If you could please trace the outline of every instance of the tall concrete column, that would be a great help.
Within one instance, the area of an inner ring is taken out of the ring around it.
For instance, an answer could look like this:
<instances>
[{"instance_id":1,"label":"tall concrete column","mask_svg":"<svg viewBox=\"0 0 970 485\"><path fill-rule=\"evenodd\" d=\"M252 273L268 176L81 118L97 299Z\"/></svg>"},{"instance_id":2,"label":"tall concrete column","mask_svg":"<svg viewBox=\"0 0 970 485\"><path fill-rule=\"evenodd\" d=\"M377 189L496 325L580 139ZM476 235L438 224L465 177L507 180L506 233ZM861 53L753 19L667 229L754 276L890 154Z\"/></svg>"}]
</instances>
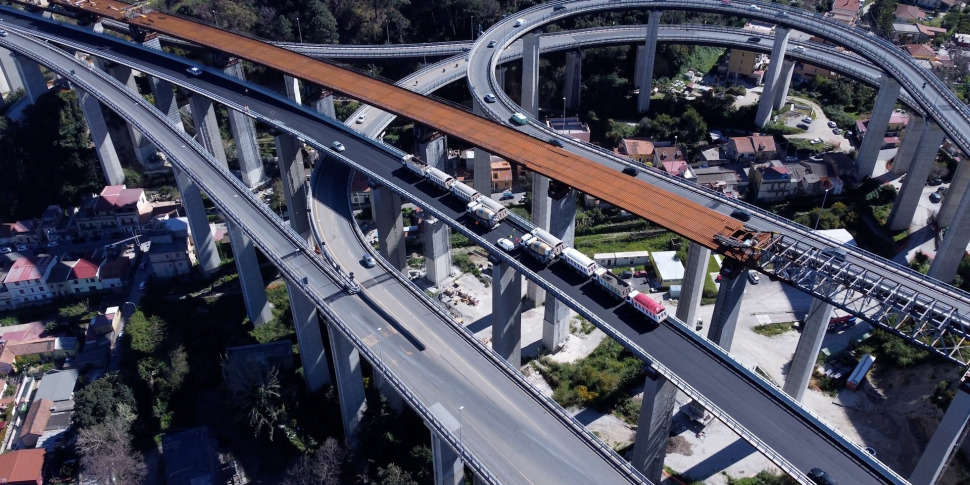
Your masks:
<instances>
[{"instance_id":1,"label":"tall concrete column","mask_svg":"<svg viewBox=\"0 0 970 485\"><path fill-rule=\"evenodd\" d=\"M521 97L520 104L524 112L528 113L534 116L538 116L538 95L537 91L538 87L539 61L539 37L538 32L531 32L522 37L522 64Z\"/></svg>"},{"instance_id":2,"label":"tall concrete column","mask_svg":"<svg viewBox=\"0 0 970 485\"><path fill-rule=\"evenodd\" d=\"M780 75L778 79L778 85L775 89L775 95L772 106L774 110L779 110L784 106L790 87L795 65L795 61L791 59L785 59L782 66Z\"/></svg>"},{"instance_id":3,"label":"tall concrete column","mask_svg":"<svg viewBox=\"0 0 970 485\"><path fill-rule=\"evenodd\" d=\"M735 264L737 268L731 276L722 276L708 334L708 339L717 344L726 351L730 352L736 327L743 294L747 282L746 269L743 265L732 260L725 260L725 264Z\"/></svg>"},{"instance_id":4,"label":"tall concrete column","mask_svg":"<svg viewBox=\"0 0 970 485\"><path fill-rule=\"evenodd\" d=\"M13 53L6 49L0 47L0 72L9 92L13 93L20 89L26 89L21 77L16 63L13 58Z\"/></svg>"},{"instance_id":5,"label":"tall concrete column","mask_svg":"<svg viewBox=\"0 0 970 485\"><path fill-rule=\"evenodd\" d=\"M542 342L543 346L551 352L557 352L565 342L569 334L569 308L554 296L547 293L544 312ZM574 246L576 203L576 192L570 189L561 199L551 199L550 224L549 232L568 246Z\"/></svg>"},{"instance_id":6,"label":"tall concrete column","mask_svg":"<svg viewBox=\"0 0 970 485\"><path fill-rule=\"evenodd\" d=\"M963 157L963 162L959 163L955 172L936 218L937 226L942 228L949 227L957 217L957 210L963 199L967 193L967 188L970 183L970 163L965 163L966 157Z\"/></svg>"},{"instance_id":7,"label":"tall concrete column","mask_svg":"<svg viewBox=\"0 0 970 485\"><path fill-rule=\"evenodd\" d=\"M328 365L326 351L324 347L320 323L316 308L310 299L299 289L304 282L295 282L287 280L286 285L289 298L289 303L297 335L304 376L308 390L316 391L332 383L332 378Z\"/></svg>"},{"instance_id":8,"label":"tall concrete column","mask_svg":"<svg viewBox=\"0 0 970 485\"><path fill-rule=\"evenodd\" d=\"M910 112L909 119L898 149L893 161L891 172L896 175L902 175L908 172L913 162L920 141L925 131L926 124L924 118L915 112Z\"/></svg>"},{"instance_id":9,"label":"tall concrete column","mask_svg":"<svg viewBox=\"0 0 970 485\"><path fill-rule=\"evenodd\" d=\"M970 198L965 194L960 199L959 205L955 211L958 215L948 227L927 274L942 281L949 282L954 278L967 246L970 241Z\"/></svg>"},{"instance_id":10,"label":"tall concrete column","mask_svg":"<svg viewBox=\"0 0 970 485\"><path fill-rule=\"evenodd\" d=\"M89 132L101 165L103 175L108 185L119 185L124 184L125 176L112 139L104 118L100 102L93 96L83 91L76 90Z\"/></svg>"},{"instance_id":11,"label":"tall concrete column","mask_svg":"<svg viewBox=\"0 0 970 485\"><path fill-rule=\"evenodd\" d=\"M284 86L288 98L298 104L302 104L302 97L300 89L300 80L297 78L284 73Z\"/></svg>"},{"instance_id":12,"label":"tall concrete column","mask_svg":"<svg viewBox=\"0 0 970 485\"><path fill-rule=\"evenodd\" d=\"M252 188L256 187L263 182L264 176L262 162L259 151L253 119L240 112L230 109L229 114L230 127L235 141L236 151L243 182L247 187ZM242 62L232 58L224 69L225 73L238 79L245 81L245 75Z\"/></svg>"},{"instance_id":13,"label":"tall concrete column","mask_svg":"<svg viewBox=\"0 0 970 485\"><path fill-rule=\"evenodd\" d=\"M404 408L404 399L398 392L380 369L378 363L372 363L374 382L375 388L379 390L381 395L388 407L398 413L402 412ZM378 348L374 349L370 341L368 345L372 347L371 350L376 352L380 360L384 360L382 349L384 345L393 345L393 343L385 342L396 333L395 329L389 326L385 326L377 329L375 345Z\"/></svg>"},{"instance_id":14,"label":"tall concrete column","mask_svg":"<svg viewBox=\"0 0 970 485\"><path fill-rule=\"evenodd\" d=\"M857 153L856 161L857 169L860 178L871 177L877 162L879 152L884 144L884 140L890 118L899 95L900 87L899 83L885 73L880 81L879 91L877 95L864 138Z\"/></svg>"},{"instance_id":15,"label":"tall concrete column","mask_svg":"<svg viewBox=\"0 0 970 485\"><path fill-rule=\"evenodd\" d=\"M521 318L522 306L521 275L506 262L494 262L492 268L492 349L518 369L521 364Z\"/></svg>"},{"instance_id":16,"label":"tall concrete column","mask_svg":"<svg viewBox=\"0 0 970 485\"><path fill-rule=\"evenodd\" d=\"M653 483L660 483L662 477L663 465L677 388L663 376L654 372L648 372L645 382L640 414L631 459L631 464L643 473L645 477Z\"/></svg>"},{"instance_id":17,"label":"tall concrete column","mask_svg":"<svg viewBox=\"0 0 970 485\"><path fill-rule=\"evenodd\" d=\"M542 229L549 230L551 201L548 195L549 184L550 182L548 178L537 173L533 172L532 175L532 212L531 212L533 224ZM527 297L536 306L545 300L545 290L535 283L529 280L527 287Z\"/></svg>"},{"instance_id":18,"label":"tall concrete column","mask_svg":"<svg viewBox=\"0 0 970 485\"><path fill-rule=\"evenodd\" d=\"M441 221L427 214L424 219L424 226L421 231L424 238L424 247L426 262L426 279L434 286L439 287L451 274L452 261L450 240L451 232L449 227Z\"/></svg>"},{"instance_id":19,"label":"tall concrete column","mask_svg":"<svg viewBox=\"0 0 970 485\"><path fill-rule=\"evenodd\" d=\"M784 392L797 401L801 401L812 375L833 310L833 305L817 298L813 298L809 311L804 321L800 337L783 388Z\"/></svg>"},{"instance_id":20,"label":"tall concrete column","mask_svg":"<svg viewBox=\"0 0 970 485\"><path fill-rule=\"evenodd\" d=\"M299 234L309 241L311 236L307 195L307 182L300 142L290 135L282 133L274 137L281 178L290 226Z\"/></svg>"},{"instance_id":21,"label":"tall concrete column","mask_svg":"<svg viewBox=\"0 0 970 485\"><path fill-rule=\"evenodd\" d=\"M663 11L650 11L649 15L647 37L644 45L638 46L635 69L635 87L639 89L637 101L637 109L639 113L644 113L649 110L650 100L652 92L652 81L656 52L656 47L659 30L659 22Z\"/></svg>"},{"instance_id":22,"label":"tall concrete column","mask_svg":"<svg viewBox=\"0 0 970 485\"><path fill-rule=\"evenodd\" d=\"M395 268L402 271L406 266L406 254L403 227L402 204L400 195L385 187L381 187L372 191L373 203L372 201L373 214L377 227L379 243L379 253Z\"/></svg>"},{"instance_id":23,"label":"tall concrete column","mask_svg":"<svg viewBox=\"0 0 970 485\"><path fill-rule=\"evenodd\" d=\"M225 147L222 139L212 101L205 97L199 94L192 94L189 98L191 112L197 135L196 136L197 141L206 148L223 167L228 167L228 163L225 151Z\"/></svg>"},{"instance_id":24,"label":"tall concrete column","mask_svg":"<svg viewBox=\"0 0 970 485\"><path fill-rule=\"evenodd\" d=\"M582 51L576 50L566 52L566 66L563 92L564 94L566 107L570 109L575 109L579 107L581 99L581 86L582 78L581 74L582 60Z\"/></svg>"},{"instance_id":25,"label":"tall concrete column","mask_svg":"<svg viewBox=\"0 0 970 485\"><path fill-rule=\"evenodd\" d=\"M176 167L173 168L182 203L185 210L199 265L207 275L219 268L220 259L208 221L204 206L200 189L187 175Z\"/></svg>"},{"instance_id":26,"label":"tall concrete column","mask_svg":"<svg viewBox=\"0 0 970 485\"><path fill-rule=\"evenodd\" d=\"M255 247L250 237L246 234L235 224L228 221L226 223L233 251L234 258L248 316L256 327L272 320L272 313L266 296L265 287L258 263Z\"/></svg>"},{"instance_id":27,"label":"tall concrete column","mask_svg":"<svg viewBox=\"0 0 970 485\"><path fill-rule=\"evenodd\" d=\"M437 131L423 130L419 130L415 128L416 135L421 131L426 131L426 136L416 136L417 141L417 155L430 166L441 170L445 170L448 156L447 141L447 137Z\"/></svg>"},{"instance_id":28,"label":"tall concrete column","mask_svg":"<svg viewBox=\"0 0 970 485\"><path fill-rule=\"evenodd\" d=\"M336 118L335 106L332 92L325 90L321 90L312 101L312 106L315 111L331 118Z\"/></svg>"},{"instance_id":29,"label":"tall concrete column","mask_svg":"<svg viewBox=\"0 0 970 485\"><path fill-rule=\"evenodd\" d=\"M923 189L936 160L939 149L943 141L945 134L938 124L932 120L927 120L923 135L920 138L919 144L911 166L895 202L888 223L890 231L898 231L908 228L913 220Z\"/></svg>"},{"instance_id":30,"label":"tall concrete column","mask_svg":"<svg viewBox=\"0 0 970 485\"><path fill-rule=\"evenodd\" d=\"M492 194L491 185L491 154L480 148L474 148L473 173L473 188L480 193L486 196ZM483 116L482 101L475 99L473 102L473 113L479 116Z\"/></svg>"},{"instance_id":31,"label":"tall concrete column","mask_svg":"<svg viewBox=\"0 0 970 485\"><path fill-rule=\"evenodd\" d=\"M495 74L497 83L504 92L506 89L506 76L508 69L508 67L504 65L496 66L496 70Z\"/></svg>"},{"instance_id":32,"label":"tall concrete column","mask_svg":"<svg viewBox=\"0 0 970 485\"><path fill-rule=\"evenodd\" d=\"M769 67L764 80L764 86L755 119L755 124L759 127L764 127L770 119L773 105L775 101L775 93L779 87L779 80L784 62L784 56L787 46L790 30L782 27L776 27L775 34L775 39L771 55Z\"/></svg>"},{"instance_id":33,"label":"tall concrete column","mask_svg":"<svg viewBox=\"0 0 970 485\"><path fill-rule=\"evenodd\" d=\"M337 386L338 396L343 422L345 441L350 444L357 440L357 433L362 415L366 408L365 396L361 371L359 352L347 338L339 331L331 326L328 330Z\"/></svg>"},{"instance_id":34,"label":"tall concrete column","mask_svg":"<svg viewBox=\"0 0 970 485\"><path fill-rule=\"evenodd\" d=\"M149 165L151 158L158 150L143 133L133 125L129 123L127 125L129 137L132 145L135 157L139 164L146 166ZM110 75L126 86L132 93L139 93L134 73L130 67L119 64L113 64L108 70Z\"/></svg>"},{"instance_id":35,"label":"tall concrete column","mask_svg":"<svg viewBox=\"0 0 970 485\"><path fill-rule=\"evenodd\" d=\"M697 243L691 242L688 251L687 264L685 270L685 277L676 311L676 317L691 328L695 328L697 313L702 297L704 284L707 277L707 272L710 259L710 249Z\"/></svg>"},{"instance_id":36,"label":"tall concrete column","mask_svg":"<svg viewBox=\"0 0 970 485\"><path fill-rule=\"evenodd\" d=\"M954 453L966 437L967 429L967 421L970 416L970 392L967 382L962 382L936 430L911 475L909 481L914 485L934 485L942 474Z\"/></svg>"},{"instance_id":37,"label":"tall concrete column","mask_svg":"<svg viewBox=\"0 0 970 485\"><path fill-rule=\"evenodd\" d=\"M16 66L22 85L31 104L36 103L40 96L46 93L48 89L47 84L38 64L28 57L11 52L11 56Z\"/></svg>"},{"instance_id":38,"label":"tall concrete column","mask_svg":"<svg viewBox=\"0 0 970 485\"><path fill-rule=\"evenodd\" d=\"M149 77L149 82L152 92L154 100L154 105L168 117L170 121L176 125L183 132L184 128L173 89L173 85L168 81L153 77ZM160 51L162 50L160 39L156 34L152 33L146 36L142 42L143 46L152 49Z\"/></svg>"},{"instance_id":39,"label":"tall concrete column","mask_svg":"<svg viewBox=\"0 0 970 485\"><path fill-rule=\"evenodd\" d=\"M433 454L434 480L435 485L464 485L464 465L458 453L445 441L432 431L432 450Z\"/></svg>"}]
</instances>

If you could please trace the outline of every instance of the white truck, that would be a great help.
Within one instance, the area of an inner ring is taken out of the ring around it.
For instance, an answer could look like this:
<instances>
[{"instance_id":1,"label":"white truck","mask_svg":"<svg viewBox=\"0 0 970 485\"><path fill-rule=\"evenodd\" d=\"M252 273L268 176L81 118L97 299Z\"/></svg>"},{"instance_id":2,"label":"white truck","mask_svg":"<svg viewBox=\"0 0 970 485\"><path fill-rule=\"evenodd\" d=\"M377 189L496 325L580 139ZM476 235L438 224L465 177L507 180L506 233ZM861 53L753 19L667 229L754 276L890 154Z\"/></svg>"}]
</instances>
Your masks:
<instances>
[{"instance_id":1,"label":"white truck","mask_svg":"<svg viewBox=\"0 0 970 485\"><path fill-rule=\"evenodd\" d=\"M597 267L596 263L591 259L576 249L569 247L565 247L562 252L562 256L568 265L587 277L591 277L596 269Z\"/></svg>"},{"instance_id":2,"label":"white truck","mask_svg":"<svg viewBox=\"0 0 970 485\"><path fill-rule=\"evenodd\" d=\"M615 276L607 268L598 267L594 272L593 276L598 285L619 299L624 299L630 294L631 288L629 283Z\"/></svg>"},{"instance_id":3,"label":"white truck","mask_svg":"<svg viewBox=\"0 0 970 485\"><path fill-rule=\"evenodd\" d=\"M529 252L541 262L545 264L549 264L557 258L558 254L553 247L548 244L542 239L535 235L530 233L522 236L521 241L522 246L526 248Z\"/></svg>"},{"instance_id":4,"label":"white truck","mask_svg":"<svg viewBox=\"0 0 970 485\"><path fill-rule=\"evenodd\" d=\"M438 169L429 167L425 171L425 175L426 179L443 190L450 190L451 186L455 183L455 178Z\"/></svg>"},{"instance_id":5,"label":"white truck","mask_svg":"<svg viewBox=\"0 0 970 485\"><path fill-rule=\"evenodd\" d=\"M466 202L477 202L482 196L480 193L462 182L454 182L451 186L451 193Z\"/></svg>"},{"instance_id":6,"label":"white truck","mask_svg":"<svg viewBox=\"0 0 970 485\"><path fill-rule=\"evenodd\" d=\"M467 203L466 212L476 220L488 226L490 229L496 227L502 219L497 213L479 201Z\"/></svg>"}]
</instances>

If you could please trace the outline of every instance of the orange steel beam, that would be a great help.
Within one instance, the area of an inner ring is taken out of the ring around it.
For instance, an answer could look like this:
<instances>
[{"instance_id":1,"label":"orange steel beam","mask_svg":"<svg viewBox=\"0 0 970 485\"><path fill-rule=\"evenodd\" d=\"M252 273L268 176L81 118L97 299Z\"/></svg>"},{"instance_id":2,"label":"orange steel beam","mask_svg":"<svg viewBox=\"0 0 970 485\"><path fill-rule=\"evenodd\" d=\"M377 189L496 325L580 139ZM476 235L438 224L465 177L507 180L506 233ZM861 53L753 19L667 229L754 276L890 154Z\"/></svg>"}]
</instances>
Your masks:
<instances>
[{"instance_id":1,"label":"orange steel beam","mask_svg":"<svg viewBox=\"0 0 970 485\"><path fill-rule=\"evenodd\" d=\"M419 122L466 141L491 153L521 164L529 169L624 209L710 248L735 256L736 252L721 247L714 239L715 234L731 235L743 227L741 222L682 197L634 178L623 175L512 129L399 87L250 38L157 11L125 18L123 10L132 5L112 0L51 0L55 4L128 23L132 25L186 40L273 68L295 77L321 85L398 115Z\"/></svg>"}]
</instances>

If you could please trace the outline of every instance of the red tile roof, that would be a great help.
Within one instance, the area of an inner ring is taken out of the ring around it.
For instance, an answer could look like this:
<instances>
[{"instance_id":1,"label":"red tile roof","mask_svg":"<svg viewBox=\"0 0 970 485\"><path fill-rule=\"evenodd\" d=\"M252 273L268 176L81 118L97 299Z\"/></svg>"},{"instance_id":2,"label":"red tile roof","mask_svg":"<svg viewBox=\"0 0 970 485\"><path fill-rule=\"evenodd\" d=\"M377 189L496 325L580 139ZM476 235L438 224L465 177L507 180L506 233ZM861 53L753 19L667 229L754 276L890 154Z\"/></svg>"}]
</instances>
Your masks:
<instances>
[{"instance_id":1,"label":"red tile roof","mask_svg":"<svg viewBox=\"0 0 970 485\"><path fill-rule=\"evenodd\" d=\"M93 261L82 258L75 263L70 274L70 279L78 279L97 278L101 260L97 260Z\"/></svg>"},{"instance_id":2,"label":"red tile roof","mask_svg":"<svg viewBox=\"0 0 970 485\"><path fill-rule=\"evenodd\" d=\"M934 50L928 46L921 44L906 44L903 47L912 57L917 58L934 58L936 54Z\"/></svg>"},{"instance_id":3,"label":"red tile roof","mask_svg":"<svg viewBox=\"0 0 970 485\"><path fill-rule=\"evenodd\" d=\"M40 280L43 276L43 272L53 263L54 258L49 255L25 257L17 259L11 267L4 281L5 284L35 280Z\"/></svg>"},{"instance_id":4,"label":"red tile roof","mask_svg":"<svg viewBox=\"0 0 970 485\"><path fill-rule=\"evenodd\" d=\"M623 149L623 153L629 155L649 155L654 153L655 149L654 143L649 140L641 138L626 138L621 140L621 148Z\"/></svg>"},{"instance_id":5,"label":"red tile roof","mask_svg":"<svg viewBox=\"0 0 970 485\"><path fill-rule=\"evenodd\" d=\"M45 449L30 449L28 450L21 450L0 454L0 482L10 485L22 485L31 484L42 485L43 479L43 469Z\"/></svg>"},{"instance_id":6,"label":"red tile roof","mask_svg":"<svg viewBox=\"0 0 970 485\"><path fill-rule=\"evenodd\" d=\"M119 209L137 205L144 192L142 188L129 189L122 185L116 185L112 186L106 186L102 191L95 206L96 210L101 211Z\"/></svg>"},{"instance_id":7,"label":"red tile roof","mask_svg":"<svg viewBox=\"0 0 970 485\"><path fill-rule=\"evenodd\" d=\"M733 137L729 140L734 144L738 154L753 154L759 152L773 152L777 151L776 145L773 137L769 135L760 135L757 134L746 137Z\"/></svg>"},{"instance_id":8,"label":"red tile roof","mask_svg":"<svg viewBox=\"0 0 970 485\"><path fill-rule=\"evenodd\" d=\"M917 7L912 5L899 4L893 13L896 18L907 20L914 20L922 18L926 16L925 12Z\"/></svg>"},{"instance_id":9,"label":"red tile roof","mask_svg":"<svg viewBox=\"0 0 970 485\"><path fill-rule=\"evenodd\" d=\"M39 437L44 433L51 416L51 410L53 406L53 401L46 399L40 399L34 401L31 405L23 425L23 435L32 435Z\"/></svg>"}]
</instances>

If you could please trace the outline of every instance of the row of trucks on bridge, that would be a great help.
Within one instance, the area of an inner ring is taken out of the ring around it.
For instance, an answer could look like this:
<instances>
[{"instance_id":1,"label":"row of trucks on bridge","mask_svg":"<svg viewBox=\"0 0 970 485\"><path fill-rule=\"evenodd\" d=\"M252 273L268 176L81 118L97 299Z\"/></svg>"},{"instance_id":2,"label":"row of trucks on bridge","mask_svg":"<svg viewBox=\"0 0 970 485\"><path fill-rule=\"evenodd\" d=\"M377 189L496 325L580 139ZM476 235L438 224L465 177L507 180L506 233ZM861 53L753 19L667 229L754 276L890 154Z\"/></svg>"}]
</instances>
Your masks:
<instances>
[{"instance_id":1,"label":"row of trucks on bridge","mask_svg":"<svg viewBox=\"0 0 970 485\"><path fill-rule=\"evenodd\" d=\"M516 243L504 238L499 240L498 245L509 252L520 247L543 264L549 265L561 259L570 267L587 277L594 280L596 284L615 297L622 300L654 322L661 322L666 319L667 313L664 306L646 294L633 290L627 282L617 277L611 272L577 250L566 245L547 231L536 228L522 236ZM490 229L497 227L501 221L507 217L508 211L503 205L480 193L441 170L429 166L413 155L405 155L402 159L402 165L413 174L426 180L437 187L466 202L466 212L478 223L483 224Z\"/></svg>"}]
</instances>

